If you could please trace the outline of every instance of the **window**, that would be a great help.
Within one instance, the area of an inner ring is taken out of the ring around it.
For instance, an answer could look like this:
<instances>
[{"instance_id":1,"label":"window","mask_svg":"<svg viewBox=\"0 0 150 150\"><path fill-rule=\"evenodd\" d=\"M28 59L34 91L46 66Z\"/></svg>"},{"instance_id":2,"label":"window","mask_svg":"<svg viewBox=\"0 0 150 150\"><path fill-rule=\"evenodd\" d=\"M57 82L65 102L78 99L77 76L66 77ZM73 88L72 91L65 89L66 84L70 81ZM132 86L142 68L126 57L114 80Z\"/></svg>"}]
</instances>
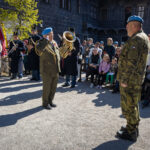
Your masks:
<instances>
[{"instance_id":1,"label":"window","mask_svg":"<svg viewBox=\"0 0 150 150\"><path fill-rule=\"evenodd\" d=\"M101 14L101 19L104 21L108 20L107 19L107 9L102 9Z\"/></svg>"},{"instance_id":2,"label":"window","mask_svg":"<svg viewBox=\"0 0 150 150\"><path fill-rule=\"evenodd\" d=\"M139 6L138 9L138 16L142 17L143 19L144 15L144 6Z\"/></svg>"},{"instance_id":3,"label":"window","mask_svg":"<svg viewBox=\"0 0 150 150\"><path fill-rule=\"evenodd\" d=\"M91 13L90 13L92 18L96 19L97 15L96 16L97 10L97 8L93 6L91 6Z\"/></svg>"},{"instance_id":4,"label":"window","mask_svg":"<svg viewBox=\"0 0 150 150\"><path fill-rule=\"evenodd\" d=\"M60 8L66 9L67 10L71 10L71 0L60 0Z\"/></svg>"},{"instance_id":5,"label":"window","mask_svg":"<svg viewBox=\"0 0 150 150\"><path fill-rule=\"evenodd\" d=\"M42 0L46 3L50 3L50 0Z\"/></svg>"},{"instance_id":6,"label":"window","mask_svg":"<svg viewBox=\"0 0 150 150\"><path fill-rule=\"evenodd\" d=\"M124 25L126 26L128 18L132 15L132 7L126 7L125 10L125 16Z\"/></svg>"},{"instance_id":7,"label":"window","mask_svg":"<svg viewBox=\"0 0 150 150\"><path fill-rule=\"evenodd\" d=\"M66 0L66 8L67 10L71 10L71 0Z\"/></svg>"},{"instance_id":8,"label":"window","mask_svg":"<svg viewBox=\"0 0 150 150\"><path fill-rule=\"evenodd\" d=\"M60 0L60 8L64 8L65 5L64 4L65 0Z\"/></svg>"},{"instance_id":9,"label":"window","mask_svg":"<svg viewBox=\"0 0 150 150\"><path fill-rule=\"evenodd\" d=\"M80 0L77 0L77 11L80 15Z\"/></svg>"}]
</instances>

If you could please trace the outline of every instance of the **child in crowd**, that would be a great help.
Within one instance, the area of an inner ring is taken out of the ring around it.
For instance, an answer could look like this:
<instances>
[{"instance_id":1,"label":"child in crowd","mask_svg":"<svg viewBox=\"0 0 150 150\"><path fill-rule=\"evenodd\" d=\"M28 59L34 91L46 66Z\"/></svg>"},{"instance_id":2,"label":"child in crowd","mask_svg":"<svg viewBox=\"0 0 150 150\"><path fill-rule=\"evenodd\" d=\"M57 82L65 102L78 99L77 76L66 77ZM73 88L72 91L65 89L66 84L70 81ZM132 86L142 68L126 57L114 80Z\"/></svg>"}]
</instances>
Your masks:
<instances>
[{"instance_id":1,"label":"child in crowd","mask_svg":"<svg viewBox=\"0 0 150 150\"><path fill-rule=\"evenodd\" d=\"M107 73L107 75L106 75L106 83L108 83L109 81L110 80L111 85L113 85L114 82L116 77L117 71L118 70L117 58L114 57L112 58L112 61L110 65L110 69L109 69L109 72ZM110 79L109 79L110 78Z\"/></svg>"},{"instance_id":2,"label":"child in crowd","mask_svg":"<svg viewBox=\"0 0 150 150\"><path fill-rule=\"evenodd\" d=\"M117 47L116 49L116 53L115 56L117 59L117 63L118 63L121 52L121 47Z\"/></svg>"},{"instance_id":3,"label":"child in crowd","mask_svg":"<svg viewBox=\"0 0 150 150\"><path fill-rule=\"evenodd\" d=\"M116 93L119 92L119 81L116 80L115 83L115 85L114 85L112 93ZM122 47L118 47L116 48L116 52L115 57L117 58L117 62L118 64L119 58L121 53Z\"/></svg>"},{"instance_id":4,"label":"child in crowd","mask_svg":"<svg viewBox=\"0 0 150 150\"><path fill-rule=\"evenodd\" d=\"M110 68L110 59L108 54L105 54L102 61L99 66L99 73L98 80L98 84L97 88L103 89L102 88L102 86L106 78L106 74L107 74Z\"/></svg>"},{"instance_id":5,"label":"child in crowd","mask_svg":"<svg viewBox=\"0 0 150 150\"><path fill-rule=\"evenodd\" d=\"M100 63L100 56L98 52L98 49L96 48L94 48L92 52L92 54L89 59L89 67L87 72L87 76L90 75L91 75L91 83L90 87L93 88L94 84L94 75L98 74L98 67Z\"/></svg>"}]
</instances>

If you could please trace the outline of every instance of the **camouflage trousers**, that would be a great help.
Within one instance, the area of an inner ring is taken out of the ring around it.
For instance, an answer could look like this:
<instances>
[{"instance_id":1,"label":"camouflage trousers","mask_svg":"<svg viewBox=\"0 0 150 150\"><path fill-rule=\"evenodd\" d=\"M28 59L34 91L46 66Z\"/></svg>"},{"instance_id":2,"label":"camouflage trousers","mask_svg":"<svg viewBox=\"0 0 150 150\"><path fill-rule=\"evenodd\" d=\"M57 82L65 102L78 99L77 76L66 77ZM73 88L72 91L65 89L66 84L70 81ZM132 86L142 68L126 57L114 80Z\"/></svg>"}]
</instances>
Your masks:
<instances>
[{"instance_id":1,"label":"camouflage trousers","mask_svg":"<svg viewBox=\"0 0 150 150\"><path fill-rule=\"evenodd\" d=\"M58 77L60 75L56 74L56 76L43 75L42 73L43 84L43 88L42 99L42 104L43 106L47 106L47 105L52 103L56 90L57 87Z\"/></svg>"},{"instance_id":2,"label":"camouflage trousers","mask_svg":"<svg viewBox=\"0 0 150 150\"><path fill-rule=\"evenodd\" d=\"M121 103L121 107L123 116L126 118L127 122L127 123L126 127L129 133L130 133L136 130L136 128L138 128L139 123L140 119L139 114L139 105L138 103L140 99L141 95L141 87L139 86L134 86L132 87L125 87L127 88L120 87Z\"/></svg>"}]
</instances>

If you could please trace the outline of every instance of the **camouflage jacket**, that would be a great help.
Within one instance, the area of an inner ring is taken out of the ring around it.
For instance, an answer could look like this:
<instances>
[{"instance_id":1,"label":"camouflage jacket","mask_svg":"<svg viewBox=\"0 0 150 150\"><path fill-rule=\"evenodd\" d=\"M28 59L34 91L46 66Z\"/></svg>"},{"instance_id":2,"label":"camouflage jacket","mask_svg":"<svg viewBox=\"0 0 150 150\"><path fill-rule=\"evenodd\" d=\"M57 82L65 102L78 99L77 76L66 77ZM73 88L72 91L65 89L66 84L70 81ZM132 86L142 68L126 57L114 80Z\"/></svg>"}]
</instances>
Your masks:
<instances>
[{"instance_id":1,"label":"camouflage jacket","mask_svg":"<svg viewBox=\"0 0 150 150\"><path fill-rule=\"evenodd\" d=\"M38 43L36 47L36 49L40 54L41 52L40 61L40 70L41 74L51 75L52 76L56 76L56 74L60 72L60 57L58 48L57 48L55 43L52 45L47 39L43 38L44 39L41 39ZM50 50L45 50L47 49L52 49Z\"/></svg>"},{"instance_id":2,"label":"camouflage jacket","mask_svg":"<svg viewBox=\"0 0 150 150\"><path fill-rule=\"evenodd\" d=\"M147 56L149 48L149 41L147 36L144 32L140 31L138 32L128 39L124 46L121 54L119 58L118 67L117 80L121 83L127 84L129 87L130 85L132 86L136 85L139 86L142 84L145 74L146 64Z\"/></svg>"}]
</instances>

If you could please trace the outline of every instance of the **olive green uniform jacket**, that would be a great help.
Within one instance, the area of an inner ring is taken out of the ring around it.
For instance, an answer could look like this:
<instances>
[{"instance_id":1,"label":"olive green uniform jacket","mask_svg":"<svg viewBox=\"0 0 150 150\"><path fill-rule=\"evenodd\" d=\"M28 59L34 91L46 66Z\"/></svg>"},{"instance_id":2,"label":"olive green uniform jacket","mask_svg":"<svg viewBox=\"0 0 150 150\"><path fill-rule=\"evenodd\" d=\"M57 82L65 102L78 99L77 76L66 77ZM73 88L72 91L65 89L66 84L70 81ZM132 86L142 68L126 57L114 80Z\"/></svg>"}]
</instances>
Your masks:
<instances>
[{"instance_id":1,"label":"olive green uniform jacket","mask_svg":"<svg viewBox=\"0 0 150 150\"><path fill-rule=\"evenodd\" d=\"M46 105L51 104L55 94L58 80L58 78L60 70L60 57L58 48L54 45L56 44L51 44L48 40L43 38L38 43L36 47L36 51L37 49L38 53L42 53L40 55L40 71L42 76L43 82L43 97L42 95L43 106L48 106Z\"/></svg>"}]
</instances>

